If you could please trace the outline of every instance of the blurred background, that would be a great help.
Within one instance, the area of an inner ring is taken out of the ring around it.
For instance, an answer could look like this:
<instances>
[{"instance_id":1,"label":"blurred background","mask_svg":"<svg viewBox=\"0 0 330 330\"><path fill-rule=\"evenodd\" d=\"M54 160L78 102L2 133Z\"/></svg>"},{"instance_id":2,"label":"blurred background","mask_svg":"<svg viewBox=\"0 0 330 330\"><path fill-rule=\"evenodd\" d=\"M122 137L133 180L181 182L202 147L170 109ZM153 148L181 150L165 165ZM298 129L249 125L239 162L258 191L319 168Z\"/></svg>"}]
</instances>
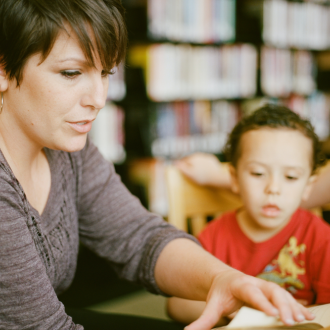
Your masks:
<instances>
[{"instance_id":1,"label":"blurred background","mask_svg":"<svg viewBox=\"0 0 330 330\"><path fill-rule=\"evenodd\" d=\"M330 118L330 0L293 1L283 0L122 0L127 12L126 17L129 37L128 54L125 62L110 77L107 105L100 113L93 125L91 137L105 157L114 163L126 186L148 209L161 215L166 219L168 210L164 169L166 165L177 159L197 151L214 153L220 160L225 160L221 152L228 134L240 118L267 102L284 104L311 121L322 142L325 153L330 157ZM151 298L140 287L118 280L107 264L82 248L76 279L71 289L61 297L65 305L73 307L93 306L98 310L130 313L167 319L164 310L164 298Z\"/></svg>"}]
</instances>

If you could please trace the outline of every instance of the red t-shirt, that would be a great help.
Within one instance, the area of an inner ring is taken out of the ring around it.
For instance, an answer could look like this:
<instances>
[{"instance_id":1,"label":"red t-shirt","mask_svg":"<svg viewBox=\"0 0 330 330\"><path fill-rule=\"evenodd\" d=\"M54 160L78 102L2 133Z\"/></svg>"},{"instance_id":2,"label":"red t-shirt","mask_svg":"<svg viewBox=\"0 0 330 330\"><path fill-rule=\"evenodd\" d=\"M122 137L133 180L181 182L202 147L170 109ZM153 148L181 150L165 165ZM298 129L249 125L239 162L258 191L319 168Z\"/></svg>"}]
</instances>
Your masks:
<instances>
[{"instance_id":1,"label":"red t-shirt","mask_svg":"<svg viewBox=\"0 0 330 330\"><path fill-rule=\"evenodd\" d=\"M256 243L250 240L241 230L236 219L236 212L227 213L209 223L199 236L199 240L206 250L230 266L247 274L277 283L292 293L295 298L305 300L310 304L317 304L330 303L330 226L323 220L306 210L298 209L293 215L289 223L277 234L267 241Z\"/></svg>"}]
</instances>

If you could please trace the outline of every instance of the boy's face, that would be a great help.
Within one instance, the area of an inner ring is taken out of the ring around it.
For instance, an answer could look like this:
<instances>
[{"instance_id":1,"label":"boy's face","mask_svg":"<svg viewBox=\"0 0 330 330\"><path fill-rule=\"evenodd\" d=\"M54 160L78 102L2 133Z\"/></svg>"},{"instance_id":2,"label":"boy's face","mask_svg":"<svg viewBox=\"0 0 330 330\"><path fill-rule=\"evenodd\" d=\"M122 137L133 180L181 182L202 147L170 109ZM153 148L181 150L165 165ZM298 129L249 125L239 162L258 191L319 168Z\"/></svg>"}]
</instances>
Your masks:
<instances>
[{"instance_id":1,"label":"boy's face","mask_svg":"<svg viewBox=\"0 0 330 330\"><path fill-rule=\"evenodd\" d=\"M312 180L311 174L312 146L312 141L297 130L287 129L281 129L263 128L258 130L248 131L242 135L240 145L240 156L237 163L236 169L232 168L231 171L233 182L233 190L240 194L243 201L245 217L255 229L278 230L285 226L288 222L291 216L299 206L302 199L307 198L310 188Z\"/></svg>"}]
</instances>

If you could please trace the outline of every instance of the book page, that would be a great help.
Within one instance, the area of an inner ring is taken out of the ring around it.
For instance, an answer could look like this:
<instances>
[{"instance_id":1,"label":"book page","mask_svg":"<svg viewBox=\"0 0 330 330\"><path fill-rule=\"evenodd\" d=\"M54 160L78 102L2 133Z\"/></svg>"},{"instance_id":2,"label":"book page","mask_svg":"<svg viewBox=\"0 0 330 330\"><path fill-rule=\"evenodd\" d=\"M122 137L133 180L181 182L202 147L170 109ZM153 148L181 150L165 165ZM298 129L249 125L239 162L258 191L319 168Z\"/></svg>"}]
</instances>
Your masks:
<instances>
[{"instance_id":1,"label":"book page","mask_svg":"<svg viewBox=\"0 0 330 330\"><path fill-rule=\"evenodd\" d=\"M301 323L293 326L284 326L286 325L280 326L272 326L252 327L232 328L230 329L237 330L246 330L250 329L257 330L321 330L330 330L330 326L329 328L323 328L320 324L314 323ZM219 327L217 328L212 329L214 330L226 330L224 329L228 327Z\"/></svg>"},{"instance_id":2,"label":"book page","mask_svg":"<svg viewBox=\"0 0 330 330\"><path fill-rule=\"evenodd\" d=\"M298 323L291 327L287 326L282 323L278 317L269 316L262 312L245 306L241 308L233 320L224 328L234 329L257 328L259 330L272 328L273 329L280 329L284 330L289 329L312 330L321 329L319 328L330 326L330 304L322 305L310 307L309 310L315 315L315 319L311 321L307 321L300 323Z\"/></svg>"},{"instance_id":3,"label":"book page","mask_svg":"<svg viewBox=\"0 0 330 330\"><path fill-rule=\"evenodd\" d=\"M276 326L285 325L276 317L267 315L263 312L247 307L243 306L238 312L232 321L228 324L227 328L235 328L258 327L263 327Z\"/></svg>"},{"instance_id":4,"label":"book page","mask_svg":"<svg viewBox=\"0 0 330 330\"><path fill-rule=\"evenodd\" d=\"M320 324L324 327L329 327L330 325L330 304L326 304L324 305L320 305L307 308L315 315L315 319L311 322L314 322Z\"/></svg>"}]
</instances>

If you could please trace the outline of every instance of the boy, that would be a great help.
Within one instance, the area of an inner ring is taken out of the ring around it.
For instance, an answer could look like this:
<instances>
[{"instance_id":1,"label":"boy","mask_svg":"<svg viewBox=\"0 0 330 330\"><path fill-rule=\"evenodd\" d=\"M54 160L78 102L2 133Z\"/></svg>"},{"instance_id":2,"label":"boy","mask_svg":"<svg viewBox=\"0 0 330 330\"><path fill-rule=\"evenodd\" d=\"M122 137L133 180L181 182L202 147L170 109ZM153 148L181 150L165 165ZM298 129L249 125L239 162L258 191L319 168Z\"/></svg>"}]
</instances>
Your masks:
<instances>
[{"instance_id":1,"label":"boy","mask_svg":"<svg viewBox=\"0 0 330 330\"><path fill-rule=\"evenodd\" d=\"M289 291L294 297L305 305L330 303L330 284L328 280L330 273L330 226L322 220L308 211L299 209L300 202L307 198L318 167L325 162L321 154L319 141L310 123L283 106L266 105L238 123L229 136L225 151L231 163L230 169L233 191L240 194L244 205L241 209L226 214L210 223L199 236L199 240L205 249L221 260L233 267L247 274L275 282ZM185 300L171 297L168 302L168 312L171 317L183 323L188 323L195 319L202 313L205 302ZM226 320L220 320L218 325L223 325Z\"/></svg>"}]
</instances>

